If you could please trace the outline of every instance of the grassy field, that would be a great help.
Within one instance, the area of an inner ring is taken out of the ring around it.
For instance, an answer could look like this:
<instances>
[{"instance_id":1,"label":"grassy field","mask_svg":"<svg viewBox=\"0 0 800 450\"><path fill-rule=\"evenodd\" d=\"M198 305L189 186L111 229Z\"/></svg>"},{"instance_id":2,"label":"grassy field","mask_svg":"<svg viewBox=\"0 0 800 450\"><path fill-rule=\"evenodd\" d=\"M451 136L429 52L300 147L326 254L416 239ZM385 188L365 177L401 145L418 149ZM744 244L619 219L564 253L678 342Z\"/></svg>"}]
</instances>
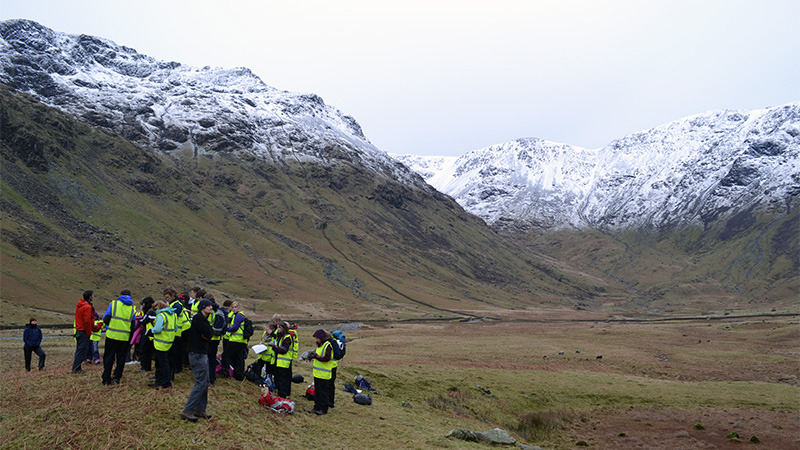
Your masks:
<instances>
[{"instance_id":1,"label":"grassy field","mask_svg":"<svg viewBox=\"0 0 800 450\"><path fill-rule=\"evenodd\" d=\"M0 388L0 448L324 448L482 448L486 446L447 438L448 431L459 427L482 432L498 426L512 433L519 442L552 448L739 448L755 437L763 448L800 449L800 327L796 319L778 320L653 323L560 322L412 323L362 327L348 333L348 352L337 379L337 406L325 417L305 413L313 404L301 397L312 375L309 363L295 362L293 372L302 374L308 382L292 386L298 410L290 417L276 414L256 403L260 393L256 385L221 379L209 393L210 420L191 425L177 417L192 386L191 372L180 373L171 391L153 391L136 365L127 366L121 386L101 386L99 365L82 375L69 374L74 344L68 336L46 338L43 347L48 354L46 371L24 372L21 340L0 339L4 382ZM360 373L378 390L371 406L358 406L342 388ZM301 327L301 351L310 347L315 326ZM3 337L21 336L21 330L1 332Z\"/></svg>"}]
</instances>

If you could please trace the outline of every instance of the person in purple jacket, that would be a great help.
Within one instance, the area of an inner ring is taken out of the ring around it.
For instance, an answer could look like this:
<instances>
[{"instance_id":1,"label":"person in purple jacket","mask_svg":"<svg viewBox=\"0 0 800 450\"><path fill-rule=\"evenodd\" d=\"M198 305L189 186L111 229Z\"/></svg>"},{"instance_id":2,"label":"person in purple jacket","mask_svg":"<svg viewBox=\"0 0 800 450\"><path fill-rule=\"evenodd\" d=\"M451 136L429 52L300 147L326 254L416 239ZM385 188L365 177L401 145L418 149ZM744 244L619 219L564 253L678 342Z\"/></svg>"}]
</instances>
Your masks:
<instances>
[{"instance_id":1,"label":"person in purple jacket","mask_svg":"<svg viewBox=\"0 0 800 450\"><path fill-rule=\"evenodd\" d=\"M26 371L31 371L31 365L32 353L36 353L39 358L39 362L38 366L39 370L44 370L46 354L41 348L42 334L41 330L37 324L37 319L31 318L23 333L25 362L25 367Z\"/></svg>"}]
</instances>

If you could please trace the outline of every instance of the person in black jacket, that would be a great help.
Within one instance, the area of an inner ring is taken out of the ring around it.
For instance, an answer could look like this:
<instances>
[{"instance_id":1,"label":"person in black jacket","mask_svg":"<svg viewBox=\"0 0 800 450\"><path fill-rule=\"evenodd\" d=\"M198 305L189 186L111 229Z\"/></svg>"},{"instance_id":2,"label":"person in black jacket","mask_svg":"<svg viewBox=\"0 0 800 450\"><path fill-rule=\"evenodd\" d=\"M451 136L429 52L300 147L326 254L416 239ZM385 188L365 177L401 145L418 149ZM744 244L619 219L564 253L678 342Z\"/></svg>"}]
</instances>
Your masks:
<instances>
[{"instance_id":1,"label":"person in black jacket","mask_svg":"<svg viewBox=\"0 0 800 450\"><path fill-rule=\"evenodd\" d=\"M208 344L214 333L208 318L213 310L213 304L208 300L204 299L199 302L197 313L193 316L187 336L187 349L191 366L195 381L193 388L180 415L182 419L192 422L197 422L198 418L208 419L211 417L206 411L208 400L209 374L208 353Z\"/></svg>"},{"instance_id":2,"label":"person in black jacket","mask_svg":"<svg viewBox=\"0 0 800 450\"><path fill-rule=\"evenodd\" d=\"M23 333L25 362L25 367L26 371L31 371L31 365L32 353L36 353L39 358L39 362L38 366L39 370L44 370L46 354L41 348L42 334L41 330L37 325L37 319L31 318Z\"/></svg>"}]
</instances>

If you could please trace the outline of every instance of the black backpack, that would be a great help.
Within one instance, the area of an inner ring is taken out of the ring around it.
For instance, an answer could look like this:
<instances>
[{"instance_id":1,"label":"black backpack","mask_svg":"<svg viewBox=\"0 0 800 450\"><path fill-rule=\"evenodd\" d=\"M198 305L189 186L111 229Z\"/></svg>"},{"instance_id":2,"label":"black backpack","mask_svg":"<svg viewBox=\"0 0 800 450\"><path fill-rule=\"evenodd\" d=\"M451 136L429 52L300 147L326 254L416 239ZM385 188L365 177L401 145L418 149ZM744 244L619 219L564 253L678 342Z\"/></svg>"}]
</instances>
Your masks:
<instances>
[{"instance_id":1,"label":"black backpack","mask_svg":"<svg viewBox=\"0 0 800 450\"><path fill-rule=\"evenodd\" d=\"M224 308L219 308L214 314L214 323L212 326L213 331L215 336L220 336L225 334L227 325L227 315Z\"/></svg>"},{"instance_id":2,"label":"black backpack","mask_svg":"<svg viewBox=\"0 0 800 450\"><path fill-rule=\"evenodd\" d=\"M332 351L332 356L334 360L341 360L345 354L345 344L338 340L334 338L330 338L329 341L331 345Z\"/></svg>"},{"instance_id":3,"label":"black backpack","mask_svg":"<svg viewBox=\"0 0 800 450\"><path fill-rule=\"evenodd\" d=\"M249 339L254 333L254 327L253 323L250 319L245 316L242 317L244 317L243 326L243 336L245 340L249 340Z\"/></svg>"},{"instance_id":4,"label":"black backpack","mask_svg":"<svg viewBox=\"0 0 800 450\"><path fill-rule=\"evenodd\" d=\"M353 396L354 402L361 405L371 405L372 403L371 395L362 393L361 394L357 394Z\"/></svg>"}]
</instances>

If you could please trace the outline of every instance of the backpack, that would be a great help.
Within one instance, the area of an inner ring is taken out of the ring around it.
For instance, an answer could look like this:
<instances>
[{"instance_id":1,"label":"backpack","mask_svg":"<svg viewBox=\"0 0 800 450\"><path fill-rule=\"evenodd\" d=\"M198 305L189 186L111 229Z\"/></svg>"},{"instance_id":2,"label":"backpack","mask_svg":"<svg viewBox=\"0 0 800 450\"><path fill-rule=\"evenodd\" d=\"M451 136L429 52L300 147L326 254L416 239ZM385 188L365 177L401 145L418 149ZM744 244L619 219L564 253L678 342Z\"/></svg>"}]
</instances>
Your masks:
<instances>
[{"instance_id":1,"label":"backpack","mask_svg":"<svg viewBox=\"0 0 800 450\"><path fill-rule=\"evenodd\" d=\"M305 398L309 400L314 400L315 394L315 387L313 383L309 385L304 395Z\"/></svg>"},{"instance_id":2,"label":"backpack","mask_svg":"<svg viewBox=\"0 0 800 450\"><path fill-rule=\"evenodd\" d=\"M243 336L245 340L249 340L249 339L254 333L254 328L252 320L245 316L243 316L244 319L243 324Z\"/></svg>"},{"instance_id":3,"label":"backpack","mask_svg":"<svg viewBox=\"0 0 800 450\"><path fill-rule=\"evenodd\" d=\"M333 336L328 340L331 344L333 352L333 360L341 360L345 356L346 352L346 338L340 330L333 331Z\"/></svg>"},{"instance_id":4,"label":"backpack","mask_svg":"<svg viewBox=\"0 0 800 450\"><path fill-rule=\"evenodd\" d=\"M214 323L212 326L213 332L215 336L220 336L225 334L227 325L227 315L224 308L220 308L215 312Z\"/></svg>"},{"instance_id":5,"label":"backpack","mask_svg":"<svg viewBox=\"0 0 800 450\"><path fill-rule=\"evenodd\" d=\"M276 412L291 414L295 411L295 402L291 400L273 395L268 391L259 398L258 403L263 405Z\"/></svg>"},{"instance_id":6,"label":"backpack","mask_svg":"<svg viewBox=\"0 0 800 450\"><path fill-rule=\"evenodd\" d=\"M365 394L361 393L363 394L357 394L353 396L354 402L361 405L370 405L372 404L372 400L370 395L369 394Z\"/></svg>"}]
</instances>

